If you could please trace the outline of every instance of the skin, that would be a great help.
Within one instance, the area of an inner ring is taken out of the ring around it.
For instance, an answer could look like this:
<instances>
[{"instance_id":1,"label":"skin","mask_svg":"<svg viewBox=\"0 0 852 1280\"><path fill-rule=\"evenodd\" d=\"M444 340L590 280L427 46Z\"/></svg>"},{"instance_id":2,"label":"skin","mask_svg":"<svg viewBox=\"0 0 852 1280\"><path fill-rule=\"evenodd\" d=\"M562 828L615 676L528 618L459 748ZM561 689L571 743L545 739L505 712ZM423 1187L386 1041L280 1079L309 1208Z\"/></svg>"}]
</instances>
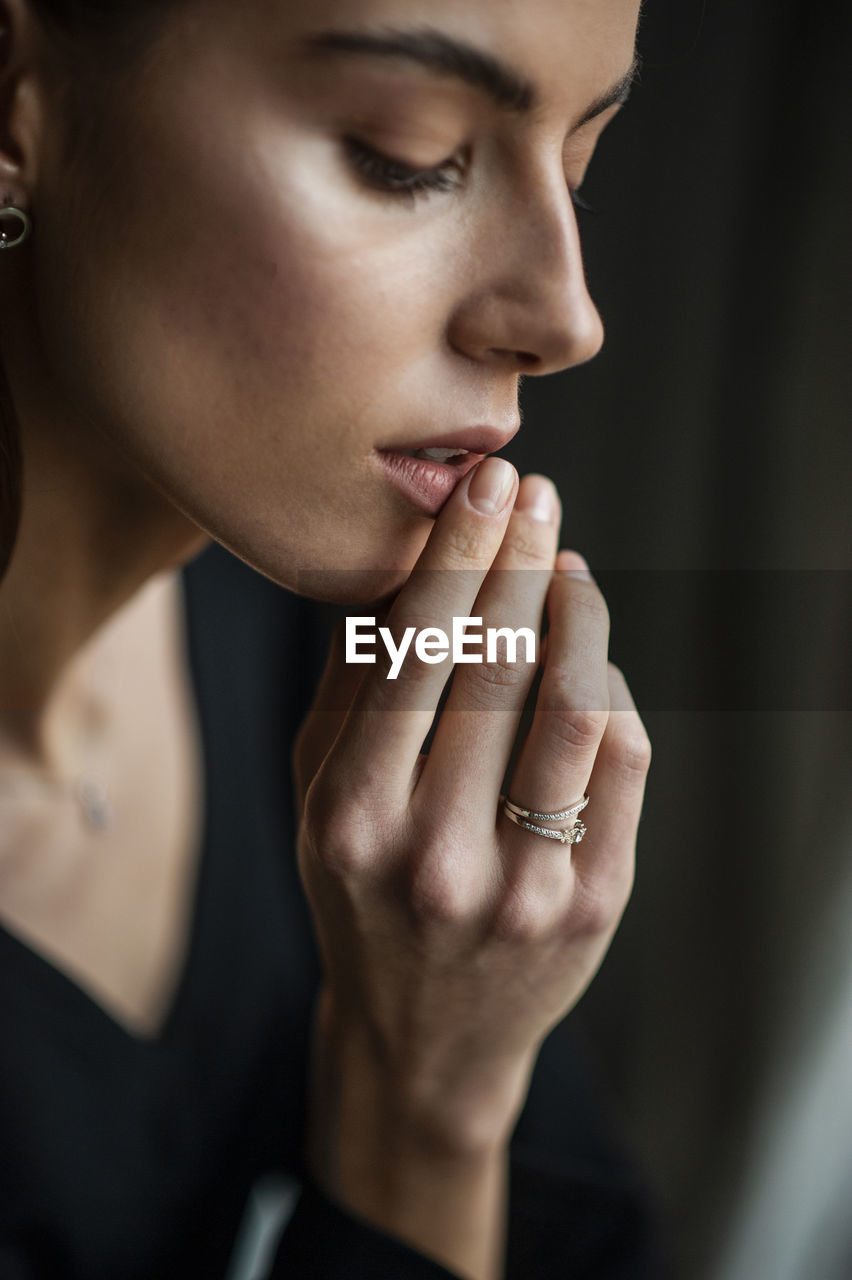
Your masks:
<instances>
[{"instance_id":1,"label":"skin","mask_svg":"<svg viewBox=\"0 0 852 1280\"><path fill-rule=\"evenodd\" d=\"M20 541L0 594L0 745L20 763L71 765L82 656L98 646L119 652L144 625L160 635L169 616L142 587L171 574L212 536L284 587L352 602L385 598L392 632L473 614L486 626L537 626L546 604L551 627L534 721L512 777L512 795L551 810L588 791L595 801L588 837L569 854L495 815L532 672L503 664L460 668L428 758L420 753L447 671L414 663L391 685L381 667L346 668L338 642L294 756L300 868L316 922L326 973L317 1009L310 1147L313 1170L332 1195L469 1277L498 1276L505 1223L506 1147L541 1040L579 997L602 958L629 894L649 746L622 676L607 663L607 606L576 555L557 556L560 509L552 484L491 459L461 482L435 521L388 485L375 453L485 422L509 430L516 423L519 376L553 373L592 358L602 342L602 323L586 289L572 199L614 106L575 132L574 125L632 66L637 0L345 0L308 6L190 0L171 15L151 53L116 80L84 89L84 130L61 97L63 63L22 0L0 0L8 30L3 49L0 192L33 213L32 240L0 261L0 291L16 323L0 326L0 347L21 422L28 481ZM539 101L530 113L504 112L474 88L400 60L305 56L307 33L364 24L430 26L497 54L534 83ZM418 171L464 156L459 185L413 199L371 187L342 144L347 133ZM471 500L489 479L503 482L505 503L482 510Z\"/></svg>"}]
</instances>

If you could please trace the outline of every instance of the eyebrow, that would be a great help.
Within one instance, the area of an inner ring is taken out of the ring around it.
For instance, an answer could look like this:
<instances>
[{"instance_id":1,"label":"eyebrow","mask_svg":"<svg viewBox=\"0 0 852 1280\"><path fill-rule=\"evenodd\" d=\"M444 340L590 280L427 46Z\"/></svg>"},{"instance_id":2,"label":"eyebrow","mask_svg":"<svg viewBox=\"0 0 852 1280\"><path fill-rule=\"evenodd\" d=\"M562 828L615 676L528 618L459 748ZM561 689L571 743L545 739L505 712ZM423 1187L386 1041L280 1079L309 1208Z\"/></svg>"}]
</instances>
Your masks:
<instances>
[{"instance_id":1,"label":"eyebrow","mask_svg":"<svg viewBox=\"0 0 852 1280\"><path fill-rule=\"evenodd\" d=\"M318 54L347 54L386 58L402 58L413 62L436 74L457 78L491 98L502 110L524 115L535 109L540 99L535 86L516 70L493 55L471 44L430 28L419 28L412 30L384 29L380 31L331 30L309 37L306 43L307 51ZM639 70L639 59L635 56L627 72L593 102L572 127L573 133L611 107L625 103Z\"/></svg>"}]
</instances>

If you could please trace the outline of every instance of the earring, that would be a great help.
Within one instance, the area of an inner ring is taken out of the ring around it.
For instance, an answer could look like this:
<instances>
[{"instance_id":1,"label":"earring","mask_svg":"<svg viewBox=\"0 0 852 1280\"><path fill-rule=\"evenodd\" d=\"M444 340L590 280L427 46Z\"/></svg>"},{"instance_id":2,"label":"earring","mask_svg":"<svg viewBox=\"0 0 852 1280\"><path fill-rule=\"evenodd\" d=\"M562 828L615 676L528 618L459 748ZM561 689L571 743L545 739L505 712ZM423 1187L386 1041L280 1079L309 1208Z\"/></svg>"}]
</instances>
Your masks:
<instances>
[{"instance_id":1,"label":"earring","mask_svg":"<svg viewBox=\"0 0 852 1280\"><path fill-rule=\"evenodd\" d=\"M14 248L23 243L30 234L32 224L28 214L24 211L11 204L5 204L0 207L0 250ZM13 216L19 220L14 230L4 225L4 219Z\"/></svg>"}]
</instances>

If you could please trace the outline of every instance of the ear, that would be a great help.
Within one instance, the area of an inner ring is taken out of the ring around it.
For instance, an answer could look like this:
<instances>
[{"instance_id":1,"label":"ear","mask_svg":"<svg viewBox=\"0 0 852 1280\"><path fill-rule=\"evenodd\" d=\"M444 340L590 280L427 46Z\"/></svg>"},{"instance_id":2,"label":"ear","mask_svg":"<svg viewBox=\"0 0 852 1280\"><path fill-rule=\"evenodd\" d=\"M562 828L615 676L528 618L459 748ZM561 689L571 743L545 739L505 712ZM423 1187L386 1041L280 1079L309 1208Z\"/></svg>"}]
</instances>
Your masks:
<instances>
[{"instance_id":1,"label":"ear","mask_svg":"<svg viewBox=\"0 0 852 1280\"><path fill-rule=\"evenodd\" d=\"M43 132L43 75L45 66L46 38L28 0L0 0L0 204L12 203L26 209L30 206L37 179Z\"/></svg>"}]
</instances>

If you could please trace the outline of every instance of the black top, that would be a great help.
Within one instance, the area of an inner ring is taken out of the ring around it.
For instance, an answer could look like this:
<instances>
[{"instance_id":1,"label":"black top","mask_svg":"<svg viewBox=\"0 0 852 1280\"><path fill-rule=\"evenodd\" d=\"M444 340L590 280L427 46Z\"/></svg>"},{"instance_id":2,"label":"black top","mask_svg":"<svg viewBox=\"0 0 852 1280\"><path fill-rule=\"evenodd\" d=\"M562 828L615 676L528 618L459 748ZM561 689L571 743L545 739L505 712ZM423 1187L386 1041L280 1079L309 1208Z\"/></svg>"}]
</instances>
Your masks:
<instances>
[{"instance_id":1,"label":"black top","mask_svg":"<svg viewBox=\"0 0 852 1280\"><path fill-rule=\"evenodd\" d=\"M205 797L203 838L188 958L161 1036L144 1041L127 1032L72 980L4 928L0 938L0 1280L223 1280L236 1275L237 1238L255 1190L274 1174L290 1176L297 1196L292 1216L269 1248L273 1279L318 1277L330 1280L447 1280L448 1270L375 1229L327 1198L312 1182L303 1164L307 1047L319 970L311 919L297 873L289 761L292 737L309 704L328 646L322 608L285 592L214 544L182 571L188 655L203 742ZM631 1280L660 1275L648 1254L646 1217L632 1178L603 1130L566 1021L542 1049L530 1095L513 1139L508 1276L513 1280L559 1277Z\"/></svg>"}]
</instances>

